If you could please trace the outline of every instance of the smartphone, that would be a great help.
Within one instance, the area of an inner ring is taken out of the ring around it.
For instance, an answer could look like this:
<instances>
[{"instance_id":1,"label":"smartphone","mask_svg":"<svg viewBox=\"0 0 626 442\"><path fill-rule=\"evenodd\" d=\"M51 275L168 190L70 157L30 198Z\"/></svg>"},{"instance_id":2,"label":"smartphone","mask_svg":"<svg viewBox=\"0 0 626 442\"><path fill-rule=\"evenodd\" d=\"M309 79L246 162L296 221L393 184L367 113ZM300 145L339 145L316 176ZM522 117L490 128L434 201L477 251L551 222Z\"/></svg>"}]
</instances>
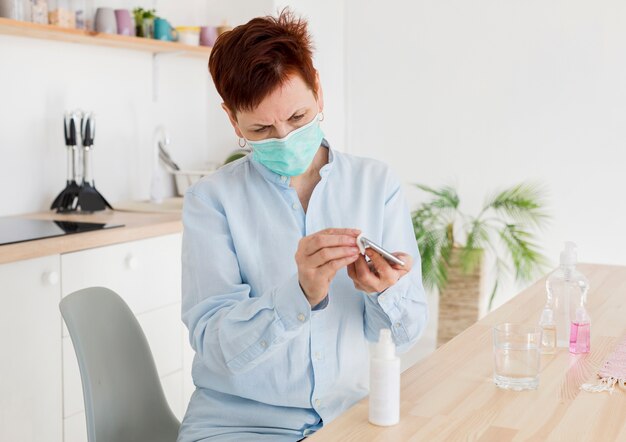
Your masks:
<instances>
[{"instance_id":1,"label":"smartphone","mask_svg":"<svg viewBox=\"0 0 626 442\"><path fill-rule=\"evenodd\" d=\"M357 238L357 246L358 244L362 254L364 254L366 248L370 247L371 248L383 256L388 262L397 264L401 266L405 265L404 261L401 260L395 256L390 252L386 250L381 246L373 242L367 238L360 235Z\"/></svg>"}]
</instances>

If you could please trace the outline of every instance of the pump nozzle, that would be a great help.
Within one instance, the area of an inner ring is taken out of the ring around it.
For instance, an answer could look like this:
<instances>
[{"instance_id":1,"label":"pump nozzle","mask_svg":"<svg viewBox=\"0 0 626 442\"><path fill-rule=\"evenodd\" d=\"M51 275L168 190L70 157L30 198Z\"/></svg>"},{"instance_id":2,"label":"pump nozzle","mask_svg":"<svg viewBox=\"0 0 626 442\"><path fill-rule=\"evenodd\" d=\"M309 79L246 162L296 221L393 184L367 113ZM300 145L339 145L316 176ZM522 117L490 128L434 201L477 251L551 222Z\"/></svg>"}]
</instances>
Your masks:
<instances>
[{"instance_id":1,"label":"pump nozzle","mask_svg":"<svg viewBox=\"0 0 626 442\"><path fill-rule=\"evenodd\" d=\"M568 267L575 266L577 263L577 247L575 243L570 241L566 241L564 246L564 250L560 253L560 265Z\"/></svg>"}]
</instances>

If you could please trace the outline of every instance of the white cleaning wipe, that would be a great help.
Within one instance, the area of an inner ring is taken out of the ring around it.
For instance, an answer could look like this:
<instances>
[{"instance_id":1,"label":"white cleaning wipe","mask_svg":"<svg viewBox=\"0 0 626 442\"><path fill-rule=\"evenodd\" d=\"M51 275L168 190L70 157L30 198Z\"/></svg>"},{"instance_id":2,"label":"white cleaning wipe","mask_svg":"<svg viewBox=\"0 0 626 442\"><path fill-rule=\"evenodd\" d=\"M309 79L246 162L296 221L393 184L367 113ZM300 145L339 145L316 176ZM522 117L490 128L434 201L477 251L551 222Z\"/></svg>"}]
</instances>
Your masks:
<instances>
[{"instance_id":1,"label":"white cleaning wipe","mask_svg":"<svg viewBox=\"0 0 626 442\"><path fill-rule=\"evenodd\" d=\"M356 239L356 243L359 250L362 255L365 255L365 247L362 242L361 239L363 235L362 233L358 235Z\"/></svg>"}]
</instances>

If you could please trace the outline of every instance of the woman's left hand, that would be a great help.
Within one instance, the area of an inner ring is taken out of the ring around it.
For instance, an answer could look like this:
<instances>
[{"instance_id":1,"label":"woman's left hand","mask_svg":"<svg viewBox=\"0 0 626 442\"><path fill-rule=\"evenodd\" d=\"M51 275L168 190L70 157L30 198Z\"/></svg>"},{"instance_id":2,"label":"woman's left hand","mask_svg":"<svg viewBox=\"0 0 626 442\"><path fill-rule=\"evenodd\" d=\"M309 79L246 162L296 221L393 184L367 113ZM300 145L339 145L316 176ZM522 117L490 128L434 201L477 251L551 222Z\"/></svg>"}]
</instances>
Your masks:
<instances>
[{"instance_id":1,"label":"woman's left hand","mask_svg":"<svg viewBox=\"0 0 626 442\"><path fill-rule=\"evenodd\" d=\"M393 255L404 261L405 265L391 264L381 255L372 249L368 247L365 252L371 261L367 264L365 256L361 255L354 263L348 265L347 270L349 277L353 280L355 288L367 293L380 292L395 284L400 278L411 270L413 260L410 255L400 252L394 252Z\"/></svg>"}]
</instances>

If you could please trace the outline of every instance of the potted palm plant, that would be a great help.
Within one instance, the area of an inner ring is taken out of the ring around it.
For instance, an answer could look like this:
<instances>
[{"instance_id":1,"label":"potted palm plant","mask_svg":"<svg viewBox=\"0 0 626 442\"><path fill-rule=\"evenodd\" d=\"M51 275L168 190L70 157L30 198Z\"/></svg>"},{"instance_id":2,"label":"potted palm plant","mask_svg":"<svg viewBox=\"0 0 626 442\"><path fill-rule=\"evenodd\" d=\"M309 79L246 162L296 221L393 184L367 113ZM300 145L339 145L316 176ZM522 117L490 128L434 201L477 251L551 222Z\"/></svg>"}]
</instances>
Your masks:
<instances>
[{"instance_id":1,"label":"potted palm plant","mask_svg":"<svg viewBox=\"0 0 626 442\"><path fill-rule=\"evenodd\" d=\"M544 210L545 191L542 186L531 183L521 183L489 196L477 216L473 216L463 213L459 208L460 199L454 186L444 186L437 189L421 184L415 184L419 189L431 195L431 199L418 207L412 214L413 226L421 257L423 282L426 288L439 290L439 305L438 346L451 339L477 320L483 264L485 253L492 254L495 260L495 280L490 291L488 309L490 310L499 285L504 275L513 271L516 281L529 282L545 268L547 261L538 246L533 230L544 226L548 218ZM465 240L462 245L457 234Z\"/></svg>"}]
</instances>

